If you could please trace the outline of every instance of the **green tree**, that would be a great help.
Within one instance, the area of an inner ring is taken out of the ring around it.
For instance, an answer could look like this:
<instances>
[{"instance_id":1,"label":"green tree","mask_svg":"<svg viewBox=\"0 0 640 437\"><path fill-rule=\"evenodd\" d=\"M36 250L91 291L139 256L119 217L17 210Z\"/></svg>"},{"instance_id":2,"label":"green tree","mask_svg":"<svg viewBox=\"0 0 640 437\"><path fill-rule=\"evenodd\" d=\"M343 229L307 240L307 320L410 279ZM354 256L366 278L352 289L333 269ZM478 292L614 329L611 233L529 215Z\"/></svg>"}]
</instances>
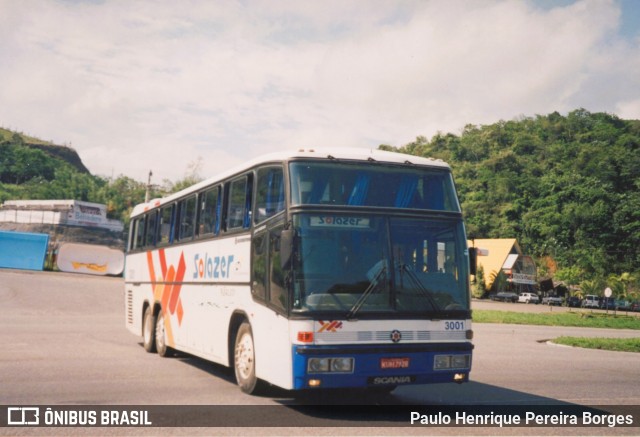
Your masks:
<instances>
[{"instance_id":1,"label":"green tree","mask_svg":"<svg viewBox=\"0 0 640 437\"><path fill-rule=\"evenodd\" d=\"M492 272L490 276L492 283L491 292L500 292L506 290L508 282L506 274L501 270L498 272Z\"/></svg>"},{"instance_id":2,"label":"green tree","mask_svg":"<svg viewBox=\"0 0 640 437\"><path fill-rule=\"evenodd\" d=\"M481 264L477 269L475 279L473 285L473 297L477 298L481 298L485 296L487 292L486 288L484 272L484 268Z\"/></svg>"},{"instance_id":3,"label":"green tree","mask_svg":"<svg viewBox=\"0 0 640 437\"><path fill-rule=\"evenodd\" d=\"M580 282L580 291L576 294L583 298L587 295L591 295L602 296L604 288L605 288L604 283L602 279L588 279Z\"/></svg>"},{"instance_id":4,"label":"green tree","mask_svg":"<svg viewBox=\"0 0 640 437\"><path fill-rule=\"evenodd\" d=\"M581 272L580 280L607 277L610 273L638 272L640 264L640 120L622 120L613 115L578 109L564 116L556 112L482 126L466 125L460 135L438 133L433 138L417 137L415 141L401 147L384 146L384 150L391 150L428 157L444 159L452 166L468 233L478 238L515 238L535 256L551 258L561 269L576 266Z\"/></svg>"}]
</instances>

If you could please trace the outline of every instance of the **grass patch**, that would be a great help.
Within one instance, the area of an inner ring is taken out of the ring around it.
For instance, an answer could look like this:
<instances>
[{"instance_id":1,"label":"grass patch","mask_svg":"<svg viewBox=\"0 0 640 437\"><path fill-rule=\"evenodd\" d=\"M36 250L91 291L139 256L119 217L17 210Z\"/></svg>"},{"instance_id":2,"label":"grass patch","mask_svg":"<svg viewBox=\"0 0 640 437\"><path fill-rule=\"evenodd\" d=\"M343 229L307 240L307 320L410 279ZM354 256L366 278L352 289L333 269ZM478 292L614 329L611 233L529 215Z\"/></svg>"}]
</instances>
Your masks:
<instances>
[{"instance_id":1,"label":"grass patch","mask_svg":"<svg viewBox=\"0 0 640 437\"><path fill-rule=\"evenodd\" d=\"M553 340L554 343L577 347L596 349L615 351L635 352L640 354L640 338L591 338L569 337L560 337Z\"/></svg>"},{"instance_id":2,"label":"grass patch","mask_svg":"<svg viewBox=\"0 0 640 437\"><path fill-rule=\"evenodd\" d=\"M557 326L601 328L624 329L631 329L640 330L640 318L633 316L606 314L602 313L576 312L525 313L490 310L473 310L473 321L479 323L492 323L513 324L534 325Z\"/></svg>"}]
</instances>

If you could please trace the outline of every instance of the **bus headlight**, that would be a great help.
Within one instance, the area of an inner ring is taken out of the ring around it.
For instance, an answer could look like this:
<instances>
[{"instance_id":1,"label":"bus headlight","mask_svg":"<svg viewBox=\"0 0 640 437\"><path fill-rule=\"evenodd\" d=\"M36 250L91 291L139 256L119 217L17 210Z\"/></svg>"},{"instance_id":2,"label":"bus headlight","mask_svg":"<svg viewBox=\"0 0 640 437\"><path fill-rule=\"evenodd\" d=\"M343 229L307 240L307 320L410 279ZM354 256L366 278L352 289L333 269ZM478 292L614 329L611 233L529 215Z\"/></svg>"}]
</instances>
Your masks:
<instances>
[{"instance_id":1,"label":"bus headlight","mask_svg":"<svg viewBox=\"0 0 640 437\"><path fill-rule=\"evenodd\" d=\"M308 373L312 373L329 372L329 358L311 358L308 362Z\"/></svg>"},{"instance_id":2,"label":"bus headlight","mask_svg":"<svg viewBox=\"0 0 640 437\"><path fill-rule=\"evenodd\" d=\"M336 358L309 358L307 365L307 373L349 373L353 371L354 365L354 359L347 357L340 357Z\"/></svg>"},{"instance_id":3,"label":"bus headlight","mask_svg":"<svg viewBox=\"0 0 640 437\"><path fill-rule=\"evenodd\" d=\"M434 361L434 369L436 370L447 369L451 368L451 356L447 355L436 355Z\"/></svg>"},{"instance_id":4,"label":"bus headlight","mask_svg":"<svg viewBox=\"0 0 640 437\"><path fill-rule=\"evenodd\" d=\"M470 367L471 360L471 356L467 354L460 354L456 355L436 355L434 358L434 370L459 369L466 369Z\"/></svg>"},{"instance_id":5,"label":"bus headlight","mask_svg":"<svg viewBox=\"0 0 640 437\"><path fill-rule=\"evenodd\" d=\"M335 358L331 360L331 372L353 372L353 358Z\"/></svg>"},{"instance_id":6,"label":"bus headlight","mask_svg":"<svg viewBox=\"0 0 640 437\"><path fill-rule=\"evenodd\" d=\"M452 357L451 364L451 368L454 369L462 369L469 368L470 366L470 356L468 355L453 355Z\"/></svg>"}]
</instances>

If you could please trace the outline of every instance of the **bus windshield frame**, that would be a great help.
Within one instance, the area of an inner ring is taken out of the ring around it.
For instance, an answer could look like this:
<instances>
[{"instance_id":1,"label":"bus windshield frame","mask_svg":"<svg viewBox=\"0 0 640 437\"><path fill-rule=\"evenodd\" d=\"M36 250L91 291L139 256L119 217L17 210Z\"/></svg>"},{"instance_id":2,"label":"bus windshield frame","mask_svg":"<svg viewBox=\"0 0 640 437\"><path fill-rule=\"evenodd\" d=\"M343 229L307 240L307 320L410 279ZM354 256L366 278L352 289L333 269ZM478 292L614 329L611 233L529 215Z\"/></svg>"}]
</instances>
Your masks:
<instances>
[{"instance_id":1,"label":"bus windshield frame","mask_svg":"<svg viewBox=\"0 0 640 437\"><path fill-rule=\"evenodd\" d=\"M295 318L392 319L421 319L470 317L469 268L466 235L450 170L439 168L363 163L293 161L289 163L291 191L291 222L294 234L291 279L290 315Z\"/></svg>"}]
</instances>

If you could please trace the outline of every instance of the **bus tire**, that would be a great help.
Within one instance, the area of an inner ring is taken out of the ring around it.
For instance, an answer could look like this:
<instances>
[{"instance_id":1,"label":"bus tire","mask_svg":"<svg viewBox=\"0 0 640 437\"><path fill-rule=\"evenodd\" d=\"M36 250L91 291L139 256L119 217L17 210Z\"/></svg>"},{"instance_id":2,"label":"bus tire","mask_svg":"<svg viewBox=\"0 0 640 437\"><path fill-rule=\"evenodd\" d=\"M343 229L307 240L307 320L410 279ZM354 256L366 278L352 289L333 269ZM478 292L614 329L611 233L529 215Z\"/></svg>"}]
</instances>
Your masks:
<instances>
[{"instance_id":1,"label":"bus tire","mask_svg":"<svg viewBox=\"0 0 640 437\"><path fill-rule=\"evenodd\" d=\"M149 305L145 310L143 318L143 346L145 350L150 353L156 352L156 317L153 312L153 308Z\"/></svg>"},{"instance_id":2,"label":"bus tire","mask_svg":"<svg viewBox=\"0 0 640 437\"><path fill-rule=\"evenodd\" d=\"M167 357L173 355L173 350L167 345L164 318L163 312L161 310L156 317L155 332L155 342L156 350L159 356L163 357Z\"/></svg>"},{"instance_id":3,"label":"bus tire","mask_svg":"<svg viewBox=\"0 0 640 437\"><path fill-rule=\"evenodd\" d=\"M249 323L243 322L240 326L237 333L234 349L234 367L236 380L242 392L252 394L256 392L258 380L256 376L255 363L255 353L254 344L251 327Z\"/></svg>"}]
</instances>

